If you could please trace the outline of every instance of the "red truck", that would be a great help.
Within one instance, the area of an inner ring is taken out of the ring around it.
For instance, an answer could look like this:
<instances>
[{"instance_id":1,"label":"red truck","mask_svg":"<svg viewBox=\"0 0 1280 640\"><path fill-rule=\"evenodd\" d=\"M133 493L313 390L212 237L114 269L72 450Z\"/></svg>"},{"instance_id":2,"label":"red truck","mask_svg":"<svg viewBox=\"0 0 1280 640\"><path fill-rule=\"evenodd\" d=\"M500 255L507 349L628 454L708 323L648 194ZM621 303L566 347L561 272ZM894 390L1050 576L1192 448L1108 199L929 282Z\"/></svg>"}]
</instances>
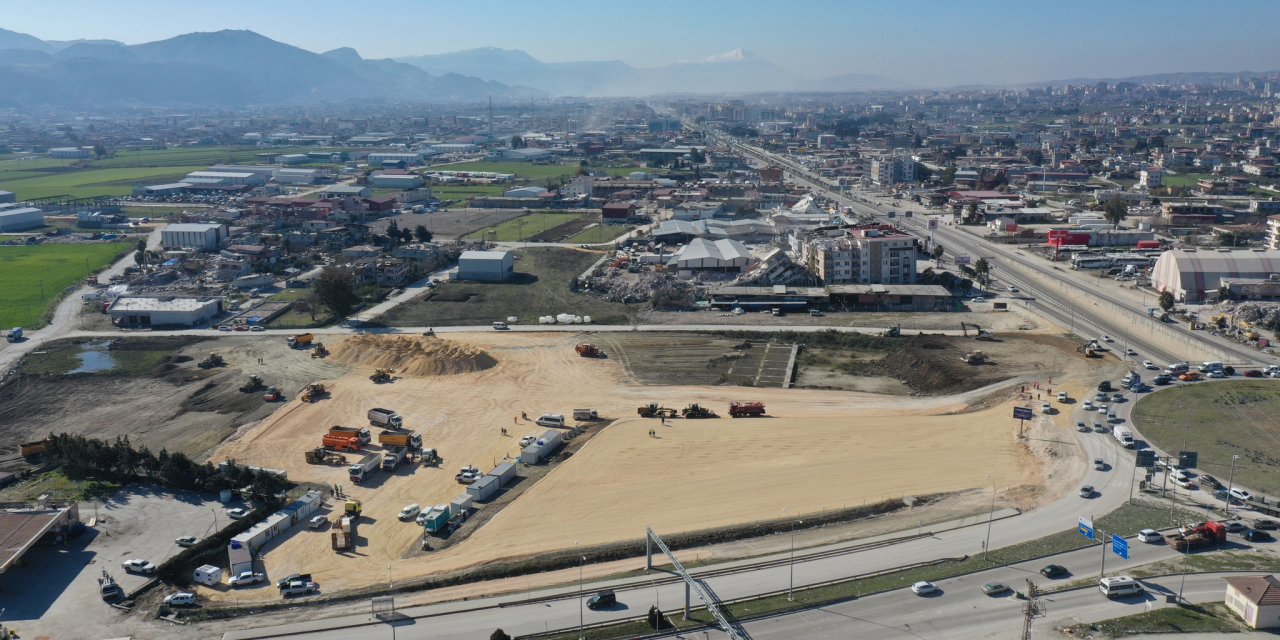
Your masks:
<instances>
[{"instance_id":1,"label":"red truck","mask_svg":"<svg viewBox=\"0 0 1280 640\"><path fill-rule=\"evenodd\" d=\"M1222 544L1226 541L1227 530L1225 525L1219 522L1206 522L1193 527L1185 533L1177 533L1166 536L1167 543L1177 551L1187 551L1216 546Z\"/></svg>"},{"instance_id":2,"label":"red truck","mask_svg":"<svg viewBox=\"0 0 1280 640\"><path fill-rule=\"evenodd\" d=\"M729 413L731 417L748 417L761 416L765 415L765 406L759 402L731 402L729 409Z\"/></svg>"},{"instance_id":3,"label":"red truck","mask_svg":"<svg viewBox=\"0 0 1280 640\"><path fill-rule=\"evenodd\" d=\"M323 447L337 451L359 451L363 448L360 438L356 436L337 434L330 433L325 435L322 441Z\"/></svg>"}]
</instances>

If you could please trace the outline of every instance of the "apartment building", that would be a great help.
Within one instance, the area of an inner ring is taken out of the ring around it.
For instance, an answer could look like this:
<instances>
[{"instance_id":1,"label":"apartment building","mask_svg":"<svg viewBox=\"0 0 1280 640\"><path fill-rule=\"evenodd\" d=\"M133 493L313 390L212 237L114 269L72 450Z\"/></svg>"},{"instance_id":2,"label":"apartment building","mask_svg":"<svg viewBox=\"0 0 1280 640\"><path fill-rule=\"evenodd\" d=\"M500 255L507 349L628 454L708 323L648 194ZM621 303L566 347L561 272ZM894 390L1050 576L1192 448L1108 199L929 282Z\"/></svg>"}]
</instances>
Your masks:
<instances>
[{"instance_id":1,"label":"apartment building","mask_svg":"<svg viewBox=\"0 0 1280 640\"><path fill-rule=\"evenodd\" d=\"M888 225L848 228L839 236L822 235L805 237L801 246L802 262L826 284L914 284L917 280L917 268L918 240L913 236Z\"/></svg>"},{"instance_id":2,"label":"apartment building","mask_svg":"<svg viewBox=\"0 0 1280 640\"><path fill-rule=\"evenodd\" d=\"M887 187L897 184L914 182L916 178L916 162L907 156L893 155L872 160L871 173L872 180L875 185Z\"/></svg>"}]
</instances>

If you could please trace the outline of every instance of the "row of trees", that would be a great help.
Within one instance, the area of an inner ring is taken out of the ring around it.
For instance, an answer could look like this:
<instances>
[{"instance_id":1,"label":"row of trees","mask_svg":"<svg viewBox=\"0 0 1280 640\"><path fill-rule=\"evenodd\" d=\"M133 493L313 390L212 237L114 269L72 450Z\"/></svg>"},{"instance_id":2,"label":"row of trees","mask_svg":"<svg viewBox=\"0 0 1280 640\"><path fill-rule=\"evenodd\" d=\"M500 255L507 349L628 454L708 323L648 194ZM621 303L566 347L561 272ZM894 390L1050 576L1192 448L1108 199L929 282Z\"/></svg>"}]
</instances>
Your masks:
<instances>
[{"instance_id":1,"label":"row of trees","mask_svg":"<svg viewBox=\"0 0 1280 640\"><path fill-rule=\"evenodd\" d=\"M421 243L429 243L433 238L433 234L423 225L419 224L411 230L407 227L401 228L396 221L392 220L389 224L383 236L386 240L385 244L393 248L399 244L408 243L415 240Z\"/></svg>"},{"instance_id":2,"label":"row of trees","mask_svg":"<svg viewBox=\"0 0 1280 640\"><path fill-rule=\"evenodd\" d=\"M251 495L260 498L268 498L283 492L287 487L287 481L275 474L253 471L242 465L229 464L224 471L208 463L198 463L181 453L171 453L164 449L155 454L145 446L134 448L126 435L112 442L73 434L59 434L51 436L47 454L71 479L94 479L121 483L134 482L149 482L173 489L209 491L248 488Z\"/></svg>"}]
</instances>

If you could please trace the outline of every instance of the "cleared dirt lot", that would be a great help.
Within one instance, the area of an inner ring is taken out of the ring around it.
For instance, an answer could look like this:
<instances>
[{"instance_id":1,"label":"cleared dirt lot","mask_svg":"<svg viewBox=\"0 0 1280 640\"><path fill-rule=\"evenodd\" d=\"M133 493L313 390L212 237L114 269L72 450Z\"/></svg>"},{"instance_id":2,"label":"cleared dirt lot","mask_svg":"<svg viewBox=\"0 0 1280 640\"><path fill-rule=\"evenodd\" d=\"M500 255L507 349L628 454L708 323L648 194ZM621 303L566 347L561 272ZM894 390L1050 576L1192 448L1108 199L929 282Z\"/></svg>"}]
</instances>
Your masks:
<instances>
[{"instance_id":1,"label":"cleared dirt lot","mask_svg":"<svg viewBox=\"0 0 1280 640\"><path fill-rule=\"evenodd\" d=\"M749 386L782 387L792 344L759 340L739 339L694 333L666 333L660 341L649 334L633 333L601 333L582 338L600 346L609 357L618 360L638 383L650 385L665 385L673 383L703 385L730 384Z\"/></svg>"},{"instance_id":2,"label":"cleared dirt lot","mask_svg":"<svg viewBox=\"0 0 1280 640\"><path fill-rule=\"evenodd\" d=\"M269 416L277 407L262 400L262 392L244 393L237 390L251 373L261 376L267 385L281 387L289 398L310 381L343 376L349 367L309 357L309 352L290 350L281 337L247 335L202 342L198 339L141 337L116 339L97 357L100 365L113 367L90 373L62 373L80 366L84 340L53 343L28 357L23 373L0 387L0 439L8 443L27 442L57 431L107 439L127 435L135 445L143 444L156 451L163 448L202 458L239 426ZM195 365L213 349L227 360L225 368L201 369Z\"/></svg>"},{"instance_id":3,"label":"cleared dirt lot","mask_svg":"<svg viewBox=\"0 0 1280 640\"><path fill-rule=\"evenodd\" d=\"M905 398L841 391L689 385L638 386L621 358L585 359L574 354L572 334L452 334L448 339L485 352L498 363L491 368L448 375L404 376L389 384L374 385L357 364L352 375L337 381L333 398L310 406L294 402L217 449L214 458L287 469L292 480L344 485L349 494L364 501L366 517L355 552L339 555L330 550L328 536L295 533L285 537L265 554L269 573L310 572L329 592L375 584L393 562L399 579L437 574L507 558L521 558L580 545L589 546L639 538L647 524L665 532L691 531L791 513L811 513L888 498L986 487L987 475L1011 493L1035 494L1044 477L1036 457L1016 440L1017 422L1009 419L1009 394ZM517 452L516 438L543 431L517 417L584 406L596 408L607 418L619 418L469 537L445 550L413 558L422 529L394 518L404 504L438 505L464 492L452 478L458 466L472 463L484 470ZM360 425L371 406L393 407L445 457L443 468L413 467L377 476L366 486L350 486L343 468L305 464L303 455L331 424ZM635 416L635 406L659 399L670 407L698 401L724 414L728 400L765 401L770 417L757 419L672 420L665 426ZM1098 364L1062 359L1081 387ZM1008 349L1049 349L1026 342ZM1058 372L1034 367L1028 370L1053 375ZM965 414L972 403L984 408Z\"/></svg>"},{"instance_id":4,"label":"cleared dirt lot","mask_svg":"<svg viewBox=\"0 0 1280 640\"><path fill-rule=\"evenodd\" d=\"M372 222L371 226L380 233L384 232L393 219L401 229L406 228L412 230L419 225L426 227L435 236L434 241L455 241L468 234L524 215L520 209L456 209L451 211L426 214L406 213Z\"/></svg>"}]
</instances>

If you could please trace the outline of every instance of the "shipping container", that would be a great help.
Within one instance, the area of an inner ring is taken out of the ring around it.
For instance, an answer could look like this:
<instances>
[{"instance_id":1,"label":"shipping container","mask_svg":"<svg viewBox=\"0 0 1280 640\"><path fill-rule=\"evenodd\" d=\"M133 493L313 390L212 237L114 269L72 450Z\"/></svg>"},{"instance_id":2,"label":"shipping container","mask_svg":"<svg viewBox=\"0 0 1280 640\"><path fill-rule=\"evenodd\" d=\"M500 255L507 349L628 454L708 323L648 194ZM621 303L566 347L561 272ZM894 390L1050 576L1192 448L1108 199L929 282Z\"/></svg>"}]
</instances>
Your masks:
<instances>
[{"instance_id":1,"label":"shipping container","mask_svg":"<svg viewBox=\"0 0 1280 640\"><path fill-rule=\"evenodd\" d=\"M514 478L517 470L516 465L512 462L503 462L487 475L498 477L501 484L504 485Z\"/></svg>"},{"instance_id":2,"label":"shipping container","mask_svg":"<svg viewBox=\"0 0 1280 640\"><path fill-rule=\"evenodd\" d=\"M500 480L494 476L484 476L466 488L466 492L477 502L483 502L492 498L499 490L501 486Z\"/></svg>"}]
</instances>

